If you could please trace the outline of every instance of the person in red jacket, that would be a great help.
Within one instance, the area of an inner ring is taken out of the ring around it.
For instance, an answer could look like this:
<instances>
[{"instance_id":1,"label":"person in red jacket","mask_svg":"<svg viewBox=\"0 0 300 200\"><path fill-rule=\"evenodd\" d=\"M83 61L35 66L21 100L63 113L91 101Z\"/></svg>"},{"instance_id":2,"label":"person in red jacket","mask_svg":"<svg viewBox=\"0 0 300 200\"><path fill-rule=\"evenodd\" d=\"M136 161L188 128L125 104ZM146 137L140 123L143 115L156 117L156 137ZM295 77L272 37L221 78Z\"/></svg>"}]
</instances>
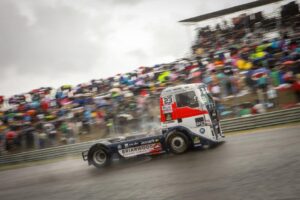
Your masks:
<instances>
[{"instance_id":1,"label":"person in red jacket","mask_svg":"<svg viewBox=\"0 0 300 200\"><path fill-rule=\"evenodd\" d=\"M4 102L4 96L0 96L0 104L1 106Z\"/></svg>"},{"instance_id":2,"label":"person in red jacket","mask_svg":"<svg viewBox=\"0 0 300 200\"><path fill-rule=\"evenodd\" d=\"M298 74L295 76L294 76L292 85L294 93L295 93L297 100L298 103L300 103L300 75Z\"/></svg>"}]
</instances>

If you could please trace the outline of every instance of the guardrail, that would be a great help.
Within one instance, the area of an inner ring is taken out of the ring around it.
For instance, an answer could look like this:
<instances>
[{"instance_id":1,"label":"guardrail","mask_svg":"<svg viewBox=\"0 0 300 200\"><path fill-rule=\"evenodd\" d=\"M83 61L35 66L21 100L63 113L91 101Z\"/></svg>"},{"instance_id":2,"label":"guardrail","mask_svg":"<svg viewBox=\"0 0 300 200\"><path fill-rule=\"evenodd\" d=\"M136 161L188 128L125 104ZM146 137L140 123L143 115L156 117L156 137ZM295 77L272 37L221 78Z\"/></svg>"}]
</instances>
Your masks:
<instances>
[{"instance_id":1,"label":"guardrail","mask_svg":"<svg viewBox=\"0 0 300 200\"><path fill-rule=\"evenodd\" d=\"M221 125L222 129L225 134L229 132L245 130L275 125L283 124L292 122L296 122L300 121L300 107L295 108L277 111L246 117L235 118L223 120L221 120ZM80 155L82 151L86 150L93 144L106 139L100 139L102 140L97 140L86 142L55 147L37 150L15 154L11 154L0 156L0 164L14 163L26 161L32 161L48 159L62 157L68 155Z\"/></svg>"},{"instance_id":2,"label":"guardrail","mask_svg":"<svg viewBox=\"0 0 300 200\"><path fill-rule=\"evenodd\" d=\"M285 110L275 111L263 114L259 114L247 117L232 118L230 119L225 120L221 120L221 126L224 133L229 132L245 130L263 127L288 123L300 121L300 107L296 107L298 108L287 109Z\"/></svg>"}]
</instances>

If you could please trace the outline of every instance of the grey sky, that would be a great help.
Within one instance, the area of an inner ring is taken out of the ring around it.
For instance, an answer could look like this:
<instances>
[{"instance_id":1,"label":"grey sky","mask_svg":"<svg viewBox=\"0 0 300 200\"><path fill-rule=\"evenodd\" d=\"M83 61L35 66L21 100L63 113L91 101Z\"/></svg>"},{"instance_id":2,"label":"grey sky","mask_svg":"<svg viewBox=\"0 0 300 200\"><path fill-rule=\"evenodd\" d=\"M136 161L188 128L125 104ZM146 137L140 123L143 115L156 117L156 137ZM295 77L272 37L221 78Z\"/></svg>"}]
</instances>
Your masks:
<instances>
[{"instance_id":1,"label":"grey sky","mask_svg":"<svg viewBox=\"0 0 300 200\"><path fill-rule=\"evenodd\" d=\"M11 95L24 92L43 86L57 87L64 84L78 84L97 78L104 78L118 73L127 72L142 66L152 66L156 64L173 61L184 56L188 52L191 45L192 33L183 25L177 21L227 7L251 1L252 0L224 0L220 1L194 0L90 0L0 0L0 9L0 95Z\"/></svg>"}]
</instances>

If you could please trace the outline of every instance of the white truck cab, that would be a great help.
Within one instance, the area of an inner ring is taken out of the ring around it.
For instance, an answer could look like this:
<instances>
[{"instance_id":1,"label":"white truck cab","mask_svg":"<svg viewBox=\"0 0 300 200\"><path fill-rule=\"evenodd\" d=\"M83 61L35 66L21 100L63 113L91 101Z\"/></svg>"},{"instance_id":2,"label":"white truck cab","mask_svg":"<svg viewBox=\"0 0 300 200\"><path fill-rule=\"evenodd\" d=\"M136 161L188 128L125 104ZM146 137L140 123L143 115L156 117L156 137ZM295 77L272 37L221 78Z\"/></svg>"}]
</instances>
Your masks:
<instances>
[{"instance_id":1,"label":"white truck cab","mask_svg":"<svg viewBox=\"0 0 300 200\"><path fill-rule=\"evenodd\" d=\"M206 139L213 142L220 142L224 140L224 136L220 127L219 118L214 101L205 84L199 83L194 84L180 85L179 86L169 87L163 90L160 97L160 103L161 123L162 129L168 131L171 129L181 129L188 132L193 135L198 136L201 141L201 138Z\"/></svg>"}]
</instances>

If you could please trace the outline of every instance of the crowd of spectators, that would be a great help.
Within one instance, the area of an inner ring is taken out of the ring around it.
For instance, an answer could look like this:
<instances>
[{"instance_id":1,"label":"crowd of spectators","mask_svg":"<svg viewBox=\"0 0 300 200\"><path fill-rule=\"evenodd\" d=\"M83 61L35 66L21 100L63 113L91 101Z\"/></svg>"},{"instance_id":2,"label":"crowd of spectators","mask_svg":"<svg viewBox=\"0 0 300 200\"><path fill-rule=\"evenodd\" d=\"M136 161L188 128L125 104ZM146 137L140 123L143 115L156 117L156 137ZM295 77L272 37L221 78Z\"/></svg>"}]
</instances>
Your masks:
<instances>
[{"instance_id":1,"label":"crowd of spectators","mask_svg":"<svg viewBox=\"0 0 300 200\"><path fill-rule=\"evenodd\" d=\"M105 79L92 80L88 83L80 84L76 86L64 85L57 89L48 87L39 88L24 94L15 95L9 98L0 97L0 103L2 107L0 114L0 155L4 152L10 151L42 148L64 144L76 143L80 135L90 134L95 128L107 134L116 134L143 131L151 131L153 124L159 122L158 96L165 86L187 83L203 82L207 85L217 103L218 109L221 117L232 116L247 116L252 114L263 113L270 109L278 106L277 97L280 90L289 88L294 92L296 103L300 101L300 38L298 34L300 29L298 22L299 14L284 20L282 18L266 19L259 13L255 22L241 23L242 19L250 19L245 15L239 16L234 25L218 26L214 29L207 27L199 29L196 44L192 46L193 54L190 58L178 60L172 63L158 65L151 67L141 67L129 73L121 74ZM254 101L246 102L228 107L224 102L238 98L249 94L255 97Z\"/></svg>"},{"instance_id":2,"label":"crowd of spectators","mask_svg":"<svg viewBox=\"0 0 300 200\"><path fill-rule=\"evenodd\" d=\"M232 19L232 25L228 25L226 21L222 24L218 24L213 28L209 26L199 28L196 41L192 48L194 57L197 60L201 81L206 83L210 88L217 101L235 95L239 96L249 92L257 95L257 99L252 102L246 102L238 107L238 110L232 108L230 112L234 110L240 116L251 114L265 112L267 108L274 107L277 103L278 91L290 88L294 93L296 101L300 101L299 93L300 55L300 21L299 8L297 2L291 2L281 7L280 17L264 17L261 11L250 15L242 14ZM219 110L223 110L222 106L220 106Z\"/></svg>"}]
</instances>

